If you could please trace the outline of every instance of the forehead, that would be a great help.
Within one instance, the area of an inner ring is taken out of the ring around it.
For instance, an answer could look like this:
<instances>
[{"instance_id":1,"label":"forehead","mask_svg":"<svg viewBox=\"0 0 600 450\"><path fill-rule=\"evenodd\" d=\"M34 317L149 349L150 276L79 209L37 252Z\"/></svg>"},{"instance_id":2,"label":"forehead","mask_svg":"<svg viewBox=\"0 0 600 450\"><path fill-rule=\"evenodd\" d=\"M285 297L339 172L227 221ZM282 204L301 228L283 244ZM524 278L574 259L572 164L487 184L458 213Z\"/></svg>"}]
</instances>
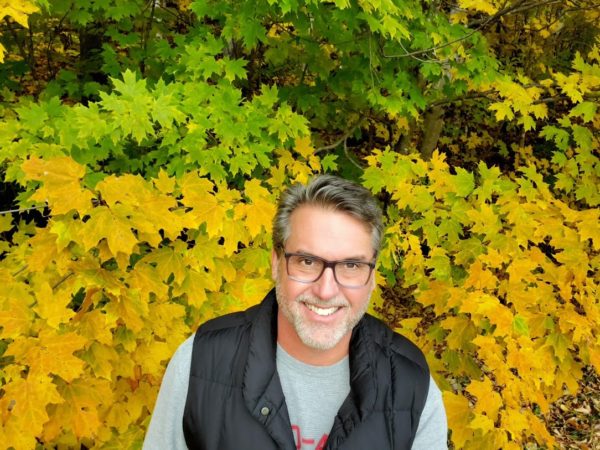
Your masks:
<instances>
[{"instance_id":1,"label":"forehead","mask_svg":"<svg viewBox=\"0 0 600 450\"><path fill-rule=\"evenodd\" d=\"M306 252L328 259L361 258L368 259L372 258L373 252L371 231L368 225L348 213L334 210L316 205L302 205L291 214L290 221L290 234L286 242L286 251L291 252Z\"/></svg>"}]
</instances>

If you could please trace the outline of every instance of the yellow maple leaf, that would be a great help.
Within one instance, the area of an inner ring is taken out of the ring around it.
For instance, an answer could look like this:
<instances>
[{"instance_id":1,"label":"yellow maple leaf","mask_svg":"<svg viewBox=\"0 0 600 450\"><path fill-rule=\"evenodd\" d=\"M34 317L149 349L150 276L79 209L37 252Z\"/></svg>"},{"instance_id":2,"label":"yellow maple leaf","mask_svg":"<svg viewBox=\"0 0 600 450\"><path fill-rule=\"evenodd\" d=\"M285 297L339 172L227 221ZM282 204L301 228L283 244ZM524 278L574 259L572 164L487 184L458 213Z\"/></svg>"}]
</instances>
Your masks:
<instances>
[{"instance_id":1,"label":"yellow maple leaf","mask_svg":"<svg viewBox=\"0 0 600 450\"><path fill-rule=\"evenodd\" d=\"M307 159L314 154L314 147L312 146L310 137L305 137L301 138L296 138L295 143L295 150L302 156Z\"/></svg>"},{"instance_id":2,"label":"yellow maple leaf","mask_svg":"<svg viewBox=\"0 0 600 450\"><path fill-rule=\"evenodd\" d=\"M12 229L13 225L12 224L13 220L12 219L12 215L7 213L8 214L0 214L0 233L3 233Z\"/></svg>"},{"instance_id":3,"label":"yellow maple leaf","mask_svg":"<svg viewBox=\"0 0 600 450\"><path fill-rule=\"evenodd\" d=\"M26 449L34 448L25 446L31 439L42 434L43 426L50 418L46 409L48 405L64 403L64 400L58 392L50 377L41 375L35 375L30 373L26 379L19 378L2 386L4 393L0 403L3 412L10 409L9 416L5 418L4 428L8 438L4 443L3 448L12 447Z\"/></svg>"},{"instance_id":4,"label":"yellow maple leaf","mask_svg":"<svg viewBox=\"0 0 600 450\"><path fill-rule=\"evenodd\" d=\"M484 293L476 291L469 292L466 296L462 293L463 301L462 311L470 313L475 317L478 315L487 317L492 325L496 325L495 334L502 336L510 335L512 331L514 317L510 309L501 304L497 297Z\"/></svg>"},{"instance_id":5,"label":"yellow maple leaf","mask_svg":"<svg viewBox=\"0 0 600 450\"><path fill-rule=\"evenodd\" d=\"M548 446L553 447L555 442L554 438L549 432L544 421L535 415L531 411L527 410L523 412L527 417L529 424L528 430L537 438L542 438L543 442L547 444Z\"/></svg>"},{"instance_id":6,"label":"yellow maple leaf","mask_svg":"<svg viewBox=\"0 0 600 450\"><path fill-rule=\"evenodd\" d=\"M220 235L224 222L228 220L226 210L212 193L205 193L201 197L198 192L186 197L185 193L182 201L185 205L194 208L186 214L193 220L193 223L197 229L202 223L206 223L206 230L209 237L216 237Z\"/></svg>"},{"instance_id":7,"label":"yellow maple leaf","mask_svg":"<svg viewBox=\"0 0 600 450\"><path fill-rule=\"evenodd\" d=\"M112 345L113 341L113 338L111 330L116 326L116 320L110 321L106 314L99 309L96 309L86 313L79 319L78 328L79 334L91 341L95 341L107 345Z\"/></svg>"},{"instance_id":8,"label":"yellow maple leaf","mask_svg":"<svg viewBox=\"0 0 600 450\"><path fill-rule=\"evenodd\" d=\"M10 17L22 26L28 29L28 17L33 13L39 11L39 7L32 2L26 0L12 1L5 1L0 2L0 18Z\"/></svg>"},{"instance_id":9,"label":"yellow maple leaf","mask_svg":"<svg viewBox=\"0 0 600 450\"><path fill-rule=\"evenodd\" d=\"M261 301L264 296L264 293L269 291L272 288L273 284L272 280L269 278L247 278L244 280L243 291L242 289L243 294L242 301L244 305L251 306L257 304Z\"/></svg>"},{"instance_id":10,"label":"yellow maple leaf","mask_svg":"<svg viewBox=\"0 0 600 450\"><path fill-rule=\"evenodd\" d=\"M36 230L36 234L27 241L27 244L32 251L25 256L25 260L30 271L35 272L44 272L52 262L55 261L58 253L56 242L56 236L52 234L48 228L44 228Z\"/></svg>"},{"instance_id":11,"label":"yellow maple leaf","mask_svg":"<svg viewBox=\"0 0 600 450\"><path fill-rule=\"evenodd\" d=\"M472 431L467 428L473 416L473 413L469 406L468 400L464 397L445 390L442 394L447 415L448 423L451 433L451 439L456 448L464 448L466 442L473 437Z\"/></svg>"},{"instance_id":12,"label":"yellow maple leaf","mask_svg":"<svg viewBox=\"0 0 600 450\"><path fill-rule=\"evenodd\" d=\"M0 298L0 338L5 339L15 339L20 338L24 335L26 336L34 323L34 315L31 309L34 299L26 289L22 286L16 284L7 288L4 295Z\"/></svg>"},{"instance_id":13,"label":"yellow maple leaf","mask_svg":"<svg viewBox=\"0 0 600 450\"><path fill-rule=\"evenodd\" d=\"M498 379L498 374L502 375L502 370L506 364L503 358L504 347L498 344L498 342L496 338L492 336L486 336L478 335L472 340L473 344L477 346L477 351L479 358L485 361L487 366L498 369L498 373L495 373ZM501 376L496 382L503 384L504 379Z\"/></svg>"},{"instance_id":14,"label":"yellow maple leaf","mask_svg":"<svg viewBox=\"0 0 600 450\"><path fill-rule=\"evenodd\" d=\"M222 246L218 244L218 240L210 237L205 234L197 234L195 241L195 245L188 253L191 259L190 266L198 269L200 268L204 268L210 271L213 271L218 269L216 262L216 258L221 258L225 256L225 252Z\"/></svg>"},{"instance_id":15,"label":"yellow maple leaf","mask_svg":"<svg viewBox=\"0 0 600 450\"><path fill-rule=\"evenodd\" d=\"M180 243L171 247L167 246L157 249L145 256L142 261L147 264L151 264L155 265L155 272L161 282L165 282L172 274L176 283L181 284L186 275L186 265L184 261L184 255L186 250L181 248L181 244L186 245L179 241Z\"/></svg>"},{"instance_id":16,"label":"yellow maple leaf","mask_svg":"<svg viewBox=\"0 0 600 450\"><path fill-rule=\"evenodd\" d=\"M96 189L101 193L103 201L110 207L114 207L118 203L129 205L138 204L142 199L143 192L147 190L146 181L139 175L126 174L121 176L111 175L105 178L96 185Z\"/></svg>"},{"instance_id":17,"label":"yellow maple leaf","mask_svg":"<svg viewBox=\"0 0 600 450\"><path fill-rule=\"evenodd\" d=\"M471 340L477 335L477 331L472 321L468 318L464 316L451 316L442 320L440 324L443 328L450 331L446 338L447 343L449 348L454 349L463 349L468 348L472 345Z\"/></svg>"},{"instance_id":18,"label":"yellow maple leaf","mask_svg":"<svg viewBox=\"0 0 600 450\"><path fill-rule=\"evenodd\" d=\"M226 255L233 255L238 249L240 243L243 245L248 245L250 240L248 233L246 224L243 221L230 220L224 221L220 235L223 237L223 245Z\"/></svg>"},{"instance_id":19,"label":"yellow maple leaf","mask_svg":"<svg viewBox=\"0 0 600 450\"><path fill-rule=\"evenodd\" d=\"M168 296L168 287L158 274L156 268L151 265L148 261L140 261L135 266L128 274L128 283L131 287L139 290L147 299L151 294L155 294L158 299L166 299Z\"/></svg>"},{"instance_id":20,"label":"yellow maple leaf","mask_svg":"<svg viewBox=\"0 0 600 450\"><path fill-rule=\"evenodd\" d=\"M124 322L129 329L135 332L140 332L144 326L144 322L147 318L148 312L148 304L141 300L138 290L129 289L118 297L112 299L105 305L104 309L111 320L120 319Z\"/></svg>"},{"instance_id":21,"label":"yellow maple leaf","mask_svg":"<svg viewBox=\"0 0 600 450\"><path fill-rule=\"evenodd\" d=\"M481 414L476 413L473 419L469 422L468 427L474 430L482 430L484 435L493 430L494 428L494 422L488 416ZM487 440L487 436L484 440Z\"/></svg>"},{"instance_id":22,"label":"yellow maple leaf","mask_svg":"<svg viewBox=\"0 0 600 450\"><path fill-rule=\"evenodd\" d=\"M42 181L43 185L37 189L31 199L41 201L47 201L54 214L64 214L74 209L83 214L87 213L92 207L92 193L81 187L81 180L85 174L86 168L69 157L62 157L45 160L36 157L32 157L21 165L27 179Z\"/></svg>"},{"instance_id":23,"label":"yellow maple leaf","mask_svg":"<svg viewBox=\"0 0 600 450\"><path fill-rule=\"evenodd\" d=\"M63 430L71 430L76 438L93 438L97 435L102 424L99 415L101 404L110 405L113 401L113 395L109 381L93 378L76 380L71 383L63 383L59 385L58 390L66 402L56 406L55 412L44 428L44 437L49 438L56 436Z\"/></svg>"},{"instance_id":24,"label":"yellow maple leaf","mask_svg":"<svg viewBox=\"0 0 600 450\"><path fill-rule=\"evenodd\" d=\"M173 192L175 188L175 179L168 176L166 172L161 168L159 172L157 177L153 179L153 183L160 192L167 194L169 194Z\"/></svg>"},{"instance_id":25,"label":"yellow maple leaf","mask_svg":"<svg viewBox=\"0 0 600 450\"><path fill-rule=\"evenodd\" d=\"M57 329L60 324L67 322L75 315L74 311L66 306L71 302L70 295L60 292L55 294L48 282L36 283L35 292L37 303L34 309L46 322L51 327Z\"/></svg>"},{"instance_id":26,"label":"yellow maple leaf","mask_svg":"<svg viewBox=\"0 0 600 450\"><path fill-rule=\"evenodd\" d=\"M583 97L582 93L580 89L582 86L580 74L576 73L572 73L568 76L558 72L553 75L555 75L555 80L562 90L574 103L578 103L583 101Z\"/></svg>"},{"instance_id":27,"label":"yellow maple leaf","mask_svg":"<svg viewBox=\"0 0 600 450\"><path fill-rule=\"evenodd\" d=\"M134 422L143 415L144 411L151 411L157 394L157 387L143 381L141 381L135 390L126 394L127 399L126 404L126 409L133 422ZM130 421L127 425L131 425Z\"/></svg>"},{"instance_id":28,"label":"yellow maple leaf","mask_svg":"<svg viewBox=\"0 0 600 450\"><path fill-rule=\"evenodd\" d=\"M255 237L263 230L270 231L271 227L272 219L275 213L275 204L268 190L261 186L259 180L251 180L246 183L245 188L245 194L249 199L251 203L243 206L243 208L238 209L241 204L236 206L236 210L244 219L244 223L250 234L251 239Z\"/></svg>"},{"instance_id":29,"label":"yellow maple leaf","mask_svg":"<svg viewBox=\"0 0 600 450\"><path fill-rule=\"evenodd\" d=\"M143 374L161 375L164 371L164 368L162 364L170 359L172 355L172 350L166 342L154 341L150 343L141 343L132 355L132 360L140 366Z\"/></svg>"},{"instance_id":30,"label":"yellow maple leaf","mask_svg":"<svg viewBox=\"0 0 600 450\"><path fill-rule=\"evenodd\" d=\"M486 289L493 290L498 286L498 280L494 274L485 268L480 260L476 260L469 268L469 276L465 282L464 285L465 288L472 287L482 290Z\"/></svg>"},{"instance_id":31,"label":"yellow maple leaf","mask_svg":"<svg viewBox=\"0 0 600 450\"><path fill-rule=\"evenodd\" d=\"M590 239L593 245L593 247L596 251L600 250L600 213L598 209L592 209L594 210L582 211L579 219L576 223L576 225L582 240Z\"/></svg>"},{"instance_id":32,"label":"yellow maple leaf","mask_svg":"<svg viewBox=\"0 0 600 450\"><path fill-rule=\"evenodd\" d=\"M277 164L272 166L269 170L271 177L267 180L268 184L276 190L281 191L285 187L286 179L286 172L284 164Z\"/></svg>"},{"instance_id":33,"label":"yellow maple leaf","mask_svg":"<svg viewBox=\"0 0 600 450\"><path fill-rule=\"evenodd\" d=\"M192 269L187 269L184 280L179 287L174 287L173 295L178 296L186 294L188 299L188 304L199 307L206 301L207 297L206 288L207 290L207 285L214 284L213 277L203 271L199 271Z\"/></svg>"},{"instance_id":34,"label":"yellow maple leaf","mask_svg":"<svg viewBox=\"0 0 600 450\"><path fill-rule=\"evenodd\" d=\"M495 422L499 412L504 403L499 393L494 388L494 386L489 378L484 377L482 381L474 380L467 386L466 390L477 398L477 401L474 410L477 413L485 414L490 419Z\"/></svg>"},{"instance_id":35,"label":"yellow maple leaf","mask_svg":"<svg viewBox=\"0 0 600 450\"><path fill-rule=\"evenodd\" d=\"M88 364L96 377L103 378L107 380L112 380L113 363L119 358L118 352L110 345L106 345L99 342L92 342L88 349L81 356Z\"/></svg>"},{"instance_id":36,"label":"yellow maple leaf","mask_svg":"<svg viewBox=\"0 0 600 450\"><path fill-rule=\"evenodd\" d=\"M161 193L148 182L139 176L129 175L110 176L98 183L97 188L105 201L116 216L128 219L133 227L150 243L156 246L162 241L161 229L167 238L176 239L184 226L181 215L173 212L177 206L177 202L172 196Z\"/></svg>"},{"instance_id":37,"label":"yellow maple leaf","mask_svg":"<svg viewBox=\"0 0 600 450\"><path fill-rule=\"evenodd\" d=\"M138 241L132 231L132 227L129 219L116 214L106 206L101 206L96 208L91 212L90 217L86 224L82 238L82 242L86 249L90 249L98 245L99 240L106 239L111 254L115 256L120 252L128 256L132 253Z\"/></svg>"},{"instance_id":38,"label":"yellow maple leaf","mask_svg":"<svg viewBox=\"0 0 600 450\"><path fill-rule=\"evenodd\" d=\"M170 340L174 324L180 323L184 322L186 312L184 306L179 304L164 302L158 303L154 302L149 305L149 320L153 325L152 331L154 336L163 339Z\"/></svg>"},{"instance_id":39,"label":"yellow maple leaf","mask_svg":"<svg viewBox=\"0 0 600 450\"><path fill-rule=\"evenodd\" d=\"M447 302L451 295L452 288L445 282L436 280L432 280L428 285L420 294L418 298L419 302L426 306L433 305L436 314L442 314L448 309Z\"/></svg>"},{"instance_id":40,"label":"yellow maple leaf","mask_svg":"<svg viewBox=\"0 0 600 450\"><path fill-rule=\"evenodd\" d=\"M12 355L19 361L29 366L30 374L36 376L45 376L49 374L55 374L67 381L71 381L82 374L85 362L72 354L76 351L82 349L88 341L83 337L73 332L58 334L53 330L43 329L40 333L38 338L30 338L13 341L7 350L6 355Z\"/></svg>"},{"instance_id":41,"label":"yellow maple leaf","mask_svg":"<svg viewBox=\"0 0 600 450\"><path fill-rule=\"evenodd\" d=\"M485 235L493 235L498 234L502 226L498 217L492 206L485 204L481 204L478 209L472 209L467 211L466 214L472 222L471 230L475 233L479 233Z\"/></svg>"}]
</instances>

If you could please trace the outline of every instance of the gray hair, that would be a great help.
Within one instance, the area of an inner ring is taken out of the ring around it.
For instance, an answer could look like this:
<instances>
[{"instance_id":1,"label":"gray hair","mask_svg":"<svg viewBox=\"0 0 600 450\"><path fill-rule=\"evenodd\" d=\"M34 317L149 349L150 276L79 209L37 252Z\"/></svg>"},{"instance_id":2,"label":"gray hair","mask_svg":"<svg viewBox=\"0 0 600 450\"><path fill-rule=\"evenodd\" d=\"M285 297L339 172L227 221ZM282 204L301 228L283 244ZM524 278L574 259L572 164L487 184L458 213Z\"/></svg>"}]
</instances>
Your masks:
<instances>
[{"instance_id":1,"label":"gray hair","mask_svg":"<svg viewBox=\"0 0 600 450\"><path fill-rule=\"evenodd\" d=\"M290 219L292 212L302 205L314 205L340 212L346 213L362 222L370 230L372 237L372 244L375 254L379 252L382 239L383 227L381 210L372 194L365 188L351 181L333 175L321 175L312 179L307 185L295 184L284 191L279 200L276 213L273 222L272 238L274 251L280 253L291 232L290 227Z\"/></svg>"}]
</instances>

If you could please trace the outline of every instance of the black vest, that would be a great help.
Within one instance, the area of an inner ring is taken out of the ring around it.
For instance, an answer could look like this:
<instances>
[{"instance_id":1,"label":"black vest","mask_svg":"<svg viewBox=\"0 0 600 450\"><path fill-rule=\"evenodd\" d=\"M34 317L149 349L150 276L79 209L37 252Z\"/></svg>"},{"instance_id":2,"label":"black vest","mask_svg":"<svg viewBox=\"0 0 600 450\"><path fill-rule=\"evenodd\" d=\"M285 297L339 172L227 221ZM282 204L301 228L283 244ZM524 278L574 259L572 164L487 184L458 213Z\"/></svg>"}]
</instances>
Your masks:
<instances>
[{"instance_id":1,"label":"black vest","mask_svg":"<svg viewBox=\"0 0 600 450\"><path fill-rule=\"evenodd\" d=\"M294 438L276 366L277 304L272 290L262 303L243 312L227 315L207 322L197 330L194 340L189 385L183 420L183 430L189 450L267 450L271 449L296 450ZM393 332L372 316L366 315L353 330L350 347L350 379L351 391L338 412L324 449L363 450L410 449L426 399L429 385L429 370L423 355L418 348L404 337Z\"/></svg>"}]
</instances>

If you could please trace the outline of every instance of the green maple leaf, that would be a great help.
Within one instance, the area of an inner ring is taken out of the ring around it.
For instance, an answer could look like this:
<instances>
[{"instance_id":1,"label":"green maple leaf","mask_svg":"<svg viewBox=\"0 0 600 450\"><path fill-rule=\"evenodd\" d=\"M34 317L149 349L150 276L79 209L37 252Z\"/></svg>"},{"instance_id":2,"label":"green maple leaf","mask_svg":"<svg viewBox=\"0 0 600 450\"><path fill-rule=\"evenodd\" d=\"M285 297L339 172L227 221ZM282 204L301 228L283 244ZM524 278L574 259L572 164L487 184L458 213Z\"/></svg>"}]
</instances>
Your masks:
<instances>
[{"instance_id":1,"label":"green maple leaf","mask_svg":"<svg viewBox=\"0 0 600 450\"><path fill-rule=\"evenodd\" d=\"M262 106L269 108L273 107L279 100L278 94L278 90L276 85L269 86L267 85L261 85L261 93L259 96L255 97L254 101L258 102Z\"/></svg>"},{"instance_id":2,"label":"green maple leaf","mask_svg":"<svg viewBox=\"0 0 600 450\"><path fill-rule=\"evenodd\" d=\"M255 158L251 155L246 153L239 153L232 157L229 162L230 164L230 170L231 174L235 175L238 173L246 174L250 174L252 170L256 167L256 162Z\"/></svg>"},{"instance_id":3,"label":"green maple leaf","mask_svg":"<svg viewBox=\"0 0 600 450\"><path fill-rule=\"evenodd\" d=\"M529 332L529 327L525 318L519 315L514 316L513 325L513 329L517 334L525 336L529 336L530 330Z\"/></svg>"},{"instance_id":4,"label":"green maple leaf","mask_svg":"<svg viewBox=\"0 0 600 450\"><path fill-rule=\"evenodd\" d=\"M227 58L221 59L221 63L223 66L224 76L226 80L233 81L236 79L245 79L247 75L247 71L244 67L248 62L242 59L230 60Z\"/></svg>"},{"instance_id":5,"label":"green maple leaf","mask_svg":"<svg viewBox=\"0 0 600 450\"><path fill-rule=\"evenodd\" d=\"M593 135L591 131L587 128L577 125L573 125L573 137L578 146L585 150L591 150L592 148Z\"/></svg>"},{"instance_id":6,"label":"green maple leaf","mask_svg":"<svg viewBox=\"0 0 600 450\"><path fill-rule=\"evenodd\" d=\"M475 186L474 176L473 173L469 172L457 166L456 171L456 175L452 177L453 183L455 187L457 195L461 197L466 197L474 190Z\"/></svg>"},{"instance_id":7,"label":"green maple leaf","mask_svg":"<svg viewBox=\"0 0 600 450\"><path fill-rule=\"evenodd\" d=\"M542 130L539 135L549 140L553 140L556 144L559 149L564 150L568 149L569 141L569 133L562 129L553 126L547 125Z\"/></svg>"},{"instance_id":8,"label":"green maple leaf","mask_svg":"<svg viewBox=\"0 0 600 450\"><path fill-rule=\"evenodd\" d=\"M585 101L578 104L570 111L569 116L572 117L582 117L585 122L591 122L595 116L597 109L597 104L589 101Z\"/></svg>"},{"instance_id":9,"label":"green maple leaf","mask_svg":"<svg viewBox=\"0 0 600 450\"><path fill-rule=\"evenodd\" d=\"M185 114L180 111L177 107L171 96L162 96L155 100L151 113L153 120L157 121L163 128L169 128L174 122L179 123L185 120Z\"/></svg>"},{"instance_id":10,"label":"green maple leaf","mask_svg":"<svg viewBox=\"0 0 600 450\"><path fill-rule=\"evenodd\" d=\"M199 68L204 78L206 79L210 78L213 74L217 74L217 75L221 74L222 70L219 61L213 57L209 57L205 56L204 57Z\"/></svg>"},{"instance_id":11,"label":"green maple leaf","mask_svg":"<svg viewBox=\"0 0 600 450\"><path fill-rule=\"evenodd\" d=\"M23 124L24 127L34 132L42 127L49 117L47 113L44 109L42 105L32 103L29 105L16 108L19 118Z\"/></svg>"},{"instance_id":12,"label":"green maple leaf","mask_svg":"<svg viewBox=\"0 0 600 450\"><path fill-rule=\"evenodd\" d=\"M284 103L280 107L277 111L274 119L271 119L268 129L271 134L276 134L280 141L285 142L289 137L294 138L309 134L308 133L308 121L302 116L293 112L290 106Z\"/></svg>"},{"instance_id":13,"label":"green maple leaf","mask_svg":"<svg viewBox=\"0 0 600 450\"><path fill-rule=\"evenodd\" d=\"M149 95L146 86L146 80L144 79L137 80L136 73L128 69L122 74L123 81L114 78L110 78L113 83L115 91L121 93L122 96L126 98L134 98Z\"/></svg>"},{"instance_id":14,"label":"green maple leaf","mask_svg":"<svg viewBox=\"0 0 600 450\"><path fill-rule=\"evenodd\" d=\"M325 172L333 172L338 169L337 168L338 166L336 162L335 162L338 157L337 155L329 154L322 158L321 160L321 164Z\"/></svg>"},{"instance_id":15,"label":"green maple leaf","mask_svg":"<svg viewBox=\"0 0 600 450\"><path fill-rule=\"evenodd\" d=\"M557 189L561 189L567 192L569 192L573 189L574 185L574 181L569 175L562 173L560 173L556 175L556 181L554 185Z\"/></svg>"},{"instance_id":16,"label":"green maple leaf","mask_svg":"<svg viewBox=\"0 0 600 450\"><path fill-rule=\"evenodd\" d=\"M567 157L564 152L558 151L554 151L552 159L552 163L556 164L560 167L563 167L567 162Z\"/></svg>"},{"instance_id":17,"label":"green maple leaf","mask_svg":"<svg viewBox=\"0 0 600 450\"><path fill-rule=\"evenodd\" d=\"M376 194L382 191L386 187L386 182L385 178L381 174L381 169L374 167L367 167L364 171L362 177L364 186L369 189Z\"/></svg>"},{"instance_id":18,"label":"green maple leaf","mask_svg":"<svg viewBox=\"0 0 600 450\"><path fill-rule=\"evenodd\" d=\"M584 200L591 205L596 205L597 203L596 197L598 196L598 192L596 187L590 184L580 184L575 191L576 196L577 200Z\"/></svg>"},{"instance_id":19,"label":"green maple leaf","mask_svg":"<svg viewBox=\"0 0 600 450\"><path fill-rule=\"evenodd\" d=\"M258 42L266 42L266 31L262 23L256 19L251 19L242 24L240 31L241 35L246 47L251 50L255 48Z\"/></svg>"}]
</instances>

